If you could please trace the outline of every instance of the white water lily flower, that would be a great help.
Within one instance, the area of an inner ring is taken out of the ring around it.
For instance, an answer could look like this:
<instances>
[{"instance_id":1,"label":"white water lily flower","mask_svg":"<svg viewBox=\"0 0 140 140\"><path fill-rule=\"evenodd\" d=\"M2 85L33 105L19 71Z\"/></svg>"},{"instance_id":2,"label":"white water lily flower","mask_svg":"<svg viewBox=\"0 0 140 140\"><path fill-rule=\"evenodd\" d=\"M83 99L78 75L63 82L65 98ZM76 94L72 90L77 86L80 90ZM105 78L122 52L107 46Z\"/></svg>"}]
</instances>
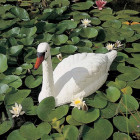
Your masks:
<instances>
[{"instance_id":1,"label":"white water lily flower","mask_svg":"<svg viewBox=\"0 0 140 140\"><path fill-rule=\"evenodd\" d=\"M62 60L62 54L58 54L57 57L61 62Z\"/></svg>"},{"instance_id":2,"label":"white water lily flower","mask_svg":"<svg viewBox=\"0 0 140 140\"><path fill-rule=\"evenodd\" d=\"M79 109L84 108L82 107L86 105L85 102L84 100L83 102L83 98L76 98L78 99L74 99L70 105L71 106L77 107Z\"/></svg>"},{"instance_id":3,"label":"white water lily flower","mask_svg":"<svg viewBox=\"0 0 140 140\"><path fill-rule=\"evenodd\" d=\"M107 50L109 51L114 49L114 44L108 43L106 47Z\"/></svg>"},{"instance_id":4,"label":"white water lily flower","mask_svg":"<svg viewBox=\"0 0 140 140\"><path fill-rule=\"evenodd\" d=\"M90 22L91 24L91 20L85 19L83 19L82 21L81 19L82 25L83 26L86 28L87 26L91 26Z\"/></svg>"},{"instance_id":5,"label":"white water lily flower","mask_svg":"<svg viewBox=\"0 0 140 140\"><path fill-rule=\"evenodd\" d=\"M22 111L22 107L20 103L19 106L16 102L15 105L16 106L12 106L12 110L8 110L13 114L12 117L12 118L17 117L20 115L22 115L26 112L24 111Z\"/></svg>"},{"instance_id":6,"label":"white water lily flower","mask_svg":"<svg viewBox=\"0 0 140 140\"><path fill-rule=\"evenodd\" d=\"M124 44L121 44L121 42L117 40L114 45L114 47L118 48L122 46Z\"/></svg>"}]
</instances>

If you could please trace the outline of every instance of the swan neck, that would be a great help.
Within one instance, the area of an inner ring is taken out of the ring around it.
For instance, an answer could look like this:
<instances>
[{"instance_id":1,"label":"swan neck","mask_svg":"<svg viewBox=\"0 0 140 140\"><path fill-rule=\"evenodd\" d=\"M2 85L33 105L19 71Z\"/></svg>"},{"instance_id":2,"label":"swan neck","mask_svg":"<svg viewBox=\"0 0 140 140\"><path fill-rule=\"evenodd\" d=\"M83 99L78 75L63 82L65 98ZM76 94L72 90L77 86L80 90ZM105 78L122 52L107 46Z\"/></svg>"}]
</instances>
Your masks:
<instances>
[{"instance_id":1,"label":"swan neck","mask_svg":"<svg viewBox=\"0 0 140 140\"><path fill-rule=\"evenodd\" d=\"M47 59L42 62L43 72L43 78L42 89L42 93L46 94L47 98L49 96L53 96L54 94L54 88L53 73L52 65L51 58L51 54Z\"/></svg>"}]
</instances>

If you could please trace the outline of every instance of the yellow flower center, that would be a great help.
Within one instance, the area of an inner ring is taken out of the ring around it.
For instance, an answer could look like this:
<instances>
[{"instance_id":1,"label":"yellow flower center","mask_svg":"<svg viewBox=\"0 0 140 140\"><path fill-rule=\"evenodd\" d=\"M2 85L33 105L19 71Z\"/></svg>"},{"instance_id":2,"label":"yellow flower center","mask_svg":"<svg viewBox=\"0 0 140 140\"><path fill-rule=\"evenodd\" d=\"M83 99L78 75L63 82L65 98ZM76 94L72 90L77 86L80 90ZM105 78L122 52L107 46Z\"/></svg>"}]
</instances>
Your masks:
<instances>
[{"instance_id":1,"label":"yellow flower center","mask_svg":"<svg viewBox=\"0 0 140 140\"><path fill-rule=\"evenodd\" d=\"M17 108L13 108L14 111L17 111Z\"/></svg>"},{"instance_id":2,"label":"yellow flower center","mask_svg":"<svg viewBox=\"0 0 140 140\"><path fill-rule=\"evenodd\" d=\"M77 105L78 104L82 101L78 100L76 100L74 103Z\"/></svg>"}]
</instances>

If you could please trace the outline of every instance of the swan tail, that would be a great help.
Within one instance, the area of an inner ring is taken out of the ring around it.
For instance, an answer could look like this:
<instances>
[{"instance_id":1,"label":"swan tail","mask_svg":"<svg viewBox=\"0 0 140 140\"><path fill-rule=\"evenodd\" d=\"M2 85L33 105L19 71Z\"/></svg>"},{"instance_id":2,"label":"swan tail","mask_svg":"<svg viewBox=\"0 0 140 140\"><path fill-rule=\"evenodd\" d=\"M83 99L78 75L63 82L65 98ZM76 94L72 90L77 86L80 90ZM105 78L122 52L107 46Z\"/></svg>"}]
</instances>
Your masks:
<instances>
[{"instance_id":1,"label":"swan tail","mask_svg":"<svg viewBox=\"0 0 140 140\"><path fill-rule=\"evenodd\" d=\"M116 58L117 54L117 51L115 50L113 50L107 53L108 59L109 60L108 63L108 68L109 70L110 66L115 58Z\"/></svg>"}]
</instances>

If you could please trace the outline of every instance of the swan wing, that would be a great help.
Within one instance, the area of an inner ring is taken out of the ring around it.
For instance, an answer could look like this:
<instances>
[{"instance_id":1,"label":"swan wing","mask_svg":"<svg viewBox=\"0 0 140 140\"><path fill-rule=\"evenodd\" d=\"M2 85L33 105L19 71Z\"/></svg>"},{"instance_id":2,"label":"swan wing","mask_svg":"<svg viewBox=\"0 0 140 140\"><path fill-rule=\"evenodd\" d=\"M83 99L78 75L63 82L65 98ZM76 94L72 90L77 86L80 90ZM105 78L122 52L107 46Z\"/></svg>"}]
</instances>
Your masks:
<instances>
[{"instance_id":1,"label":"swan wing","mask_svg":"<svg viewBox=\"0 0 140 140\"><path fill-rule=\"evenodd\" d=\"M60 96L65 94L70 95L75 95L79 93L85 89L90 83L95 81L101 77L101 75L105 73L107 68L108 59L107 55L103 54L87 53L81 53L83 54L78 54L72 55L67 58L66 58L61 62L58 65L54 71L54 78L55 90L56 94L55 96L59 95Z\"/></svg>"}]
</instances>

